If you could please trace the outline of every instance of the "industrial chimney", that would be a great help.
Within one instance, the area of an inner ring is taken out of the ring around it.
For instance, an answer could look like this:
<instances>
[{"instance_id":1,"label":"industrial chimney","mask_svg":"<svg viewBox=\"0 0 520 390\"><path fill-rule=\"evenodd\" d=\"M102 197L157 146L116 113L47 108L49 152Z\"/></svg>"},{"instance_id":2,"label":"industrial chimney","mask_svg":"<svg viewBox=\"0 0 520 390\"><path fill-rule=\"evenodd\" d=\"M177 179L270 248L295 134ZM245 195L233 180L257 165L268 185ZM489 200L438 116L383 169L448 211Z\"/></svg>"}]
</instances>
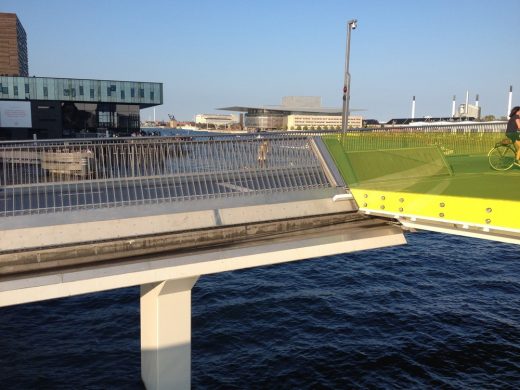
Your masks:
<instances>
[{"instance_id":1,"label":"industrial chimney","mask_svg":"<svg viewBox=\"0 0 520 390\"><path fill-rule=\"evenodd\" d=\"M456 101L456 95L453 96L452 105L452 110L451 117L453 118L455 117Z\"/></svg>"},{"instance_id":2,"label":"industrial chimney","mask_svg":"<svg viewBox=\"0 0 520 390\"><path fill-rule=\"evenodd\" d=\"M465 109L465 113L464 113L467 118L468 115L468 110L469 106L468 108L469 100L469 92L467 89L466 94L466 98Z\"/></svg>"},{"instance_id":3,"label":"industrial chimney","mask_svg":"<svg viewBox=\"0 0 520 390\"><path fill-rule=\"evenodd\" d=\"M513 89L512 85L510 85L509 94L508 107L506 115L506 118L509 117L510 111L511 113L512 105L512 89Z\"/></svg>"}]
</instances>

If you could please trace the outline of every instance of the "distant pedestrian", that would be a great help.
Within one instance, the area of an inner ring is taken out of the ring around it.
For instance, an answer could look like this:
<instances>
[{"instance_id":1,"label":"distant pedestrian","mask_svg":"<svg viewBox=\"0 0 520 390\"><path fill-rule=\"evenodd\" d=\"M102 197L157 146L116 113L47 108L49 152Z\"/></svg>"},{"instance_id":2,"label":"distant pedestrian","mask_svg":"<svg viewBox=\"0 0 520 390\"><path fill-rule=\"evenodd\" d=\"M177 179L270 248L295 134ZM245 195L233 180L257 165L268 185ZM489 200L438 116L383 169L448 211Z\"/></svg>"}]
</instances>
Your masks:
<instances>
[{"instance_id":1,"label":"distant pedestrian","mask_svg":"<svg viewBox=\"0 0 520 390\"><path fill-rule=\"evenodd\" d=\"M258 163L260 167L264 167L267 166L267 155L269 152L269 144L267 140L265 140L260 143L258 150Z\"/></svg>"},{"instance_id":2,"label":"distant pedestrian","mask_svg":"<svg viewBox=\"0 0 520 390\"><path fill-rule=\"evenodd\" d=\"M520 106L515 106L511 111L509 118L510 118L508 122L506 131L506 135L513 143L515 147L516 151L516 161L519 162L520 160Z\"/></svg>"}]
</instances>

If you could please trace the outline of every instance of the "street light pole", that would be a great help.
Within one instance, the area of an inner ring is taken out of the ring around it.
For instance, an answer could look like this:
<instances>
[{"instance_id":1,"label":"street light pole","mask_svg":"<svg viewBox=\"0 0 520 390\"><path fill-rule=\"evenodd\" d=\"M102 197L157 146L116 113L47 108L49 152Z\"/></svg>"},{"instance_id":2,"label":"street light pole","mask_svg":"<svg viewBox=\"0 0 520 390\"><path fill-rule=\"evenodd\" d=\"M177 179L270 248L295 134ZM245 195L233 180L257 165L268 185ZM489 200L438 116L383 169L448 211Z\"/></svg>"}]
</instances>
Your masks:
<instances>
[{"instance_id":1,"label":"street light pole","mask_svg":"<svg viewBox=\"0 0 520 390\"><path fill-rule=\"evenodd\" d=\"M348 21L347 40L346 52L345 65L344 87L343 90L343 101L342 124L342 131L344 134L347 130L348 124L349 109L350 93L350 75L349 71L350 49L350 42L351 30L357 28L357 18L352 20Z\"/></svg>"}]
</instances>

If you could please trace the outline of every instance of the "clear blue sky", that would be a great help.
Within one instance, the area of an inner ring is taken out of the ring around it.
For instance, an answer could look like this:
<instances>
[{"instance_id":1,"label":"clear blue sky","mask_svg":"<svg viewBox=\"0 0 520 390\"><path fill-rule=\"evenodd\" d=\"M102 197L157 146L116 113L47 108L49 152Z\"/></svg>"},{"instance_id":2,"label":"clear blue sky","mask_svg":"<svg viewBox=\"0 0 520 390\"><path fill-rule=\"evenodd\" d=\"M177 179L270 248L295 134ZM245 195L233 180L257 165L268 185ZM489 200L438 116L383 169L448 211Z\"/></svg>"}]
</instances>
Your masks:
<instances>
[{"instance_id":1,"label":"clear blue sky","mask_svg":"<svg viewBox=\"0 0 520 390\"><path fill-rule=\"evenodd\" d=\"M332 0L263 0L259 1L221 0L162 1L111 0L81 1L59 0L2 0L0 11L17 13L28 35L29 69L31 75L82 78L151 81L164 82L164 104L157 108L157 119L166 119L169 112L182 120L192 120L195 114L216 112L215 108L233 105L275 105L286 95L321 96L323 106L341 107L347 20L357 18L359 22L351 40L351 109L364 108L363 116L380 120L410 116L412 95L416 96L416 116L450 116L452 96L457 95L457 104L465 102L466 89L470 91L470 103L479 93L483 114L506 115L509 85L514 87L513 104L520 105L520 0L439 0L431 1L393 0L366 1ZM146 120L152 115L145 109L141 114Z\"/></svg>"}]
</instances>

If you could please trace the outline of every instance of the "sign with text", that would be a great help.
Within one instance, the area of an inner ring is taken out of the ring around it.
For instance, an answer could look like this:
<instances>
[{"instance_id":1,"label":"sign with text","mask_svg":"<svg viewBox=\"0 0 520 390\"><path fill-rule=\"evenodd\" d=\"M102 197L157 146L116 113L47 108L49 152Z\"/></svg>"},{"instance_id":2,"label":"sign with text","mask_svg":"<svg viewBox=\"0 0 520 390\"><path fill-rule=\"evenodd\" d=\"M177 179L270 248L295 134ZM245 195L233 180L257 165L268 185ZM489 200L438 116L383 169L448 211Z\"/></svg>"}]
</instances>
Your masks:
<instances>
[{"instance_id":1,"label":"sign with text","mask_svg":"<svg viewBox=\"0 0 520 390\"><path fill-rule=\"evenodd\" d=\"M31 110L31 106L30 102L2 101L0 101L0 127L27 128L32 128Z\"/></svg>"}]
</instances>

